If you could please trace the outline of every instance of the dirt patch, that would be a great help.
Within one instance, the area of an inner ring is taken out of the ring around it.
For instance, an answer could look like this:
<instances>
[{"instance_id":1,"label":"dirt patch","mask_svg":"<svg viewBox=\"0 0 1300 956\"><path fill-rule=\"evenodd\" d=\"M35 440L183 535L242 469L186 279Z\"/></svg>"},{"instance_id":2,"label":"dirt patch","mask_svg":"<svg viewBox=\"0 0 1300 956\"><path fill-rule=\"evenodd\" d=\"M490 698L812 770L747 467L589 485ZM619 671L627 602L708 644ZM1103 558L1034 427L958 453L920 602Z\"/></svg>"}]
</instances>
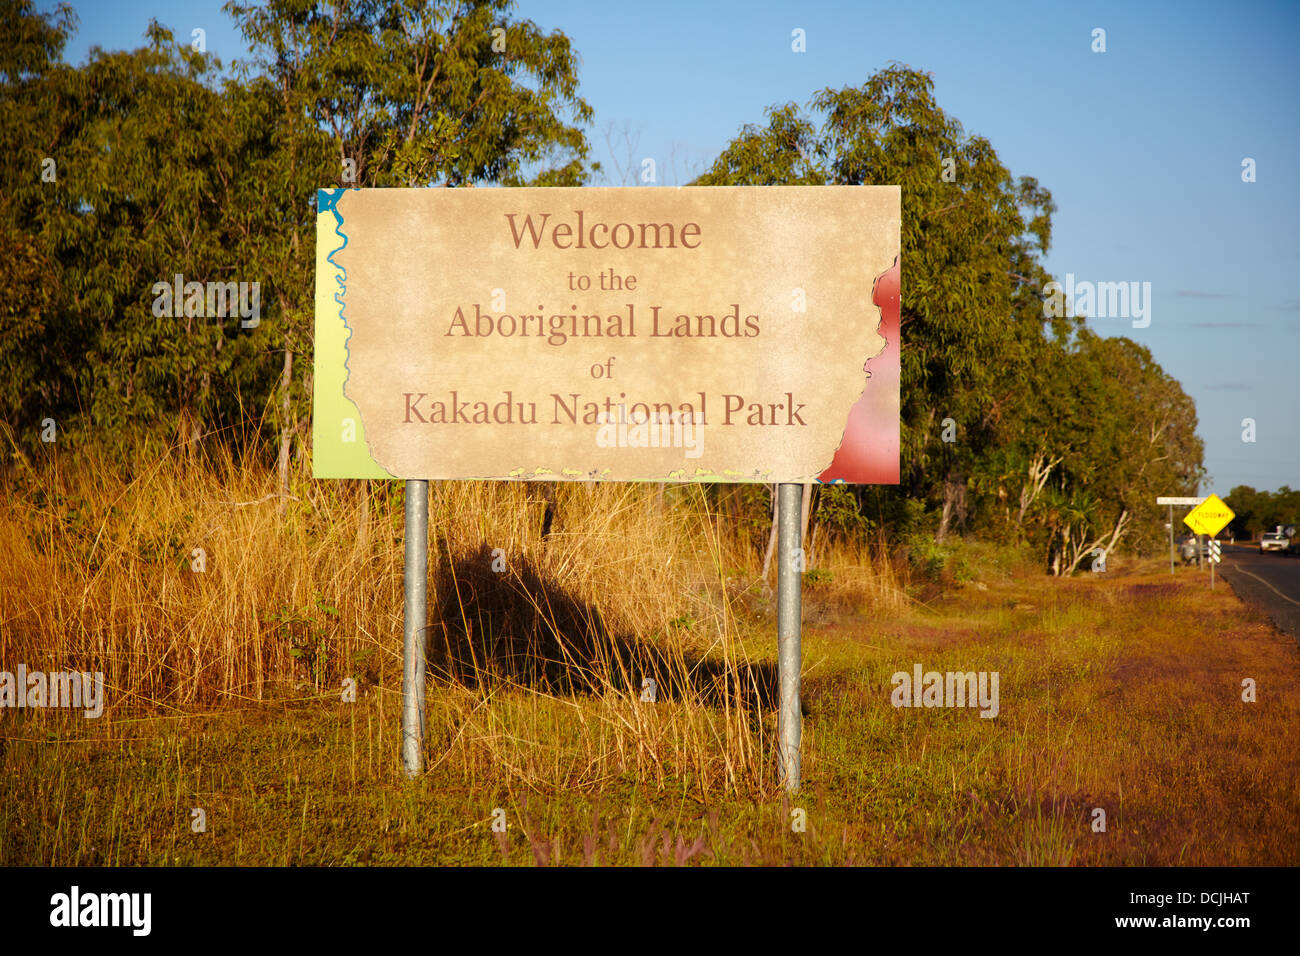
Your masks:
<instances>
[{"instance_id":1,"label":"dirt patch","mask_svg":"<svg viewBox=\"0 0 1300 956\"><path fill-rule=\"evenodd\" d=\"M1125 590L1126 595L1136 600L1168 599L1179 595L1183 589L1181 585L1174 583L1140 583L1127 586Z\"/></svg>"}]
</instances>

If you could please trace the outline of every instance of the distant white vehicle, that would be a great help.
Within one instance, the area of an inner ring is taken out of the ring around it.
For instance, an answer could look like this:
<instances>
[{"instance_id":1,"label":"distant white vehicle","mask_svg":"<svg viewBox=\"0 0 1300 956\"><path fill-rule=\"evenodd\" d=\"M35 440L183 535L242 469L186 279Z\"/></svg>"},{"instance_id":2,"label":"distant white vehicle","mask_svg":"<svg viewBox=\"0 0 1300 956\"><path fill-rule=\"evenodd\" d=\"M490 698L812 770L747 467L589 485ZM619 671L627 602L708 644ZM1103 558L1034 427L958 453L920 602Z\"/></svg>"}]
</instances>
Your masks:
<instances>
[{"instance_id":1,"label":"distant white vehicle","mask_svg":"<svg viewBox=\"0 0 1300 956\"><path fill-rule=\"evenodd\" d=\"M1284 554L1288 549L1289 541L1287 536L1280 532L1265 532L1262 536L1259 546L1259 553L1262 554L1268 551L1276 551Z\"/></svg>"}]
</instances>

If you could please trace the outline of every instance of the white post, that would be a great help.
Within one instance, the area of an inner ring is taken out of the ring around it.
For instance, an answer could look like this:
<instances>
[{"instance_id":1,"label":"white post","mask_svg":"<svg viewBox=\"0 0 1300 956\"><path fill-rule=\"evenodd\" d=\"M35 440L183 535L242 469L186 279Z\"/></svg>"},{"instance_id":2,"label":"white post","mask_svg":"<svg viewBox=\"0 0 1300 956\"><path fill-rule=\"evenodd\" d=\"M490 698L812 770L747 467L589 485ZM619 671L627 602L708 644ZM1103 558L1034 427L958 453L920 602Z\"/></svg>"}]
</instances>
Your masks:
<instances>
[{"instance_id":1,"label":"white post","mask_svg":"<svg viewBox=\"0 0 1300 956\"><path fill-rule=\"evenodd\" d=\"M1174 574L1175 570L1174 545L1174 530L1172 510L1172 503L1169 507L1169 535L1170 573Z\"/></svg>"}]
</instances>

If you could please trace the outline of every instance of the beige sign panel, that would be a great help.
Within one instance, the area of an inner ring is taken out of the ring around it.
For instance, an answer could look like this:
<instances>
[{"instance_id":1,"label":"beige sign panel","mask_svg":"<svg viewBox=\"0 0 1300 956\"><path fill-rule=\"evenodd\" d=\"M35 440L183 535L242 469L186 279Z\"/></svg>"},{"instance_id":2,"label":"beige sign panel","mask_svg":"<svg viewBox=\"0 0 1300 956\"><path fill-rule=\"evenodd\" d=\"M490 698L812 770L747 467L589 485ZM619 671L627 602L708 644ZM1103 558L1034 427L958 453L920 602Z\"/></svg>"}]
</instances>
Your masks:
<instances>
[{"instance_id":1,"label":"beige sign panel","mask_svg":"<svg viewBox=\"0 0 1300 956\"><path fill-rule=\"evenodd\" d=\"M322 190L318 233L316 473L322 477L359 477L381 471L403 478L531 478L593 480L813 481L898 481L898 187L851 187ZM364 467L345 447L349 421Z\"/></svg>"}]
</instances>

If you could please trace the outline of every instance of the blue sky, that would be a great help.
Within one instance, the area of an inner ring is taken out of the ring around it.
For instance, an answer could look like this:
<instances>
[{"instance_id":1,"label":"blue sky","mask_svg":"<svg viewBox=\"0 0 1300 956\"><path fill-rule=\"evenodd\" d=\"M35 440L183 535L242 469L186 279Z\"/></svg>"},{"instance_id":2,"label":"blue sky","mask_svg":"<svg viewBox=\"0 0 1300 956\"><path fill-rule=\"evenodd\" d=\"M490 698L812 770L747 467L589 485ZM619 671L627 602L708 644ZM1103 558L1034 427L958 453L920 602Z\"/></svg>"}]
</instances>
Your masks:
<instances>
[{"instance_id":1,"label":"blue sky","mask_svg":"<svg viewBox=\"0 0 1300 956\"><path fill-rule=\"evenodd\" d=\"M1047 267L1062 280L1151 283L1150 325L1134 329L1129 318L1090 319L1099 333L1128 336L1145 345L1196 402L1212 491L1223 494L1239 483L1270 489L1300 483L1300 182L1293 168L1300 151L1300 5L1289 3L891 3L591 3L521 0L516 15L568 33L582 58L582 93L597 113L590 135L598 159L609 164L605 130L612 130L619 163L629 159L625 131L634 138L633 159L655 158L661 183L684 182L709 163L745 123L761 122L766 106L793 101L804 105L817 89L859 84L893 60L931 72L939 105L971 132L985 136L1014 175L1031 175L1052 192L1058 207ZM93 43L109 49L137 47L152 16L187 40L195 27L205 29L207 47L227 62L246 53L229 17L211 0L101 0L74 4L81 25L66 57L80 63ZM806 53L791 51L791 32L798 27L806 34ZM1242 182L1242 160L1255 159L1256 182ZM1094 28L1105 29L1106 53L1092 52ZM1256 442L1244 442L1242 420L1255 420Z\"/></svg>"}]
</instances>

